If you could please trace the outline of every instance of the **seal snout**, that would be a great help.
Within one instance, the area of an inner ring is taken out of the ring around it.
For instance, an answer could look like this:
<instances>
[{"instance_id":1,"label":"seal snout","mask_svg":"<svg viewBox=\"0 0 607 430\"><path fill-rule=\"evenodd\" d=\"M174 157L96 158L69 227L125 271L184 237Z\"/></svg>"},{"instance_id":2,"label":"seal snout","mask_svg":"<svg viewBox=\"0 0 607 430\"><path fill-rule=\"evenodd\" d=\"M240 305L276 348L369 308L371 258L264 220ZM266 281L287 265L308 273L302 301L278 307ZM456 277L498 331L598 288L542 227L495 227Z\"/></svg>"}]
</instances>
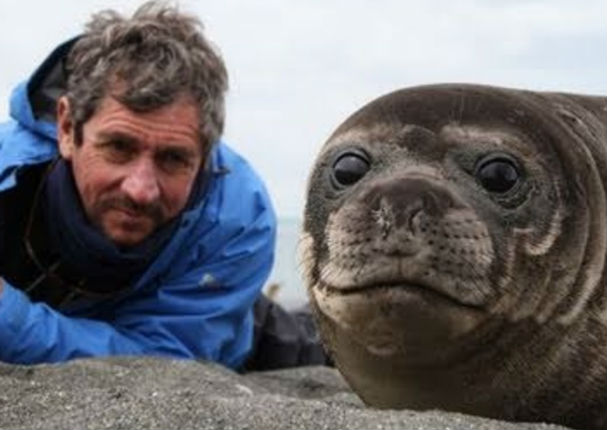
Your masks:
<instances>
[{"instance_id":1,"label":"seal snout","mask_svg":"<svg viewBox=\"0 0 607 430\"><path fill-rule=\"evenodd\" d=\"M383 181L376 184L360 197L361 203L368 202L371 217L376 223L384 238L394 229L404 230L413 235L419 235L423 227L421 221L422 217L441 218L451 209L460 206L455 200L451 193L433 184L431 180L417 177L411 178L400 178Z\"/></svg>"},{"instance_id":2,"label":"seal snout","mask_svg":"<svg viewBox=\"0 0 607 430\"><path fill-rule=\"evenodd\" d=\"M492 290L485 280L494 257L493 246L486 226L474 209L449 187L448 182L423 173L408 171L397 176L377 178L362 185L360 191L330 217L326 231L328 242L329 259L322 269L320 278L321 284L337 292L349 293L388 286L411 289L407 286L417 285L428 291L442 295L463 305L478 306L485 304Z\"/></svg>"}]
</instances>

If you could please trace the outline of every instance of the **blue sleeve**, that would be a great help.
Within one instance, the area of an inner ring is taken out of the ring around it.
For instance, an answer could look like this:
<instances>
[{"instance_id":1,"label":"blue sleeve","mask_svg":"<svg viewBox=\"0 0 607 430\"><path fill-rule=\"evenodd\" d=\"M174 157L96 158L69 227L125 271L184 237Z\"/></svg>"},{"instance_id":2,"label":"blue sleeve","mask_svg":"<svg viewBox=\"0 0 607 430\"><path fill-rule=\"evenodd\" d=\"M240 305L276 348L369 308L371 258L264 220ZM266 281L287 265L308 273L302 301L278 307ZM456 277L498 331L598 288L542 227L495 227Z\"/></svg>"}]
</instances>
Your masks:
<instances>
[{"instance_id":1,"label":"blue sleeve","mask_svg":"<svg viewBox=\"0 0 607 430\"><path fill-rule=\"evenodd\" d=\"M252 307L272 267L275 236L275 222L270 203L245 226L230 232L222 231L222 237L229 239L216 248L213 256L204 258L203 264L196 265L179 275L159 280L160 285L136 292L109 307L104 318L90 318L64 314L41 303L33 303L20 291L6 283L0 298L0 361L22 363L58 362L80 357L119 355L153 355L180 358L201 358L216 361L233 368L237 367L243 362L251 347L252 337Z\"/></svg>"}]
</instances>

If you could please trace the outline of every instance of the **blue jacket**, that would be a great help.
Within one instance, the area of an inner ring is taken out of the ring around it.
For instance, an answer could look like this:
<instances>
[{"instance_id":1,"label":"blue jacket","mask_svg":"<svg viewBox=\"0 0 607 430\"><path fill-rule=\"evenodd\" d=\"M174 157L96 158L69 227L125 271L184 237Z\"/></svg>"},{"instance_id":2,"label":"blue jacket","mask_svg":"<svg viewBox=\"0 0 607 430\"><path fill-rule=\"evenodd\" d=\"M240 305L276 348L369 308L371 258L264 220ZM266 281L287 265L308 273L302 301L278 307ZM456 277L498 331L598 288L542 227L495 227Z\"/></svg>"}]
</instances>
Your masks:
<instances>
[{"instance_id":1,"label":"blue jacket","mask_svg":"<svg viewBox=\"0 0 607 430\"><path fill-rule=\"evenodd\" d=\"M178 230L156 259L136 282L128 295L100 302L86 302L58 311L42 303L34 303L22 292L4 281L4 289L0 297L0 361L20 363L58 362L79 357L118 355L152 355L182 358L201 358L216 361L231 367L240 367L250 350L253 330L252 307L271 269L275 239L275 218L269 197L262 182L246 161L223 143L218 143L211 152L214 171L203 200L180 216ZM15 186L16 173L21 167L48 161L57 156L56 127L54 123L34 115L30 91L67 50L63 44L47 60L28 82L18 86L12 93L9 122L0 125L0 192Z\"/></svg>"}]
</instances>

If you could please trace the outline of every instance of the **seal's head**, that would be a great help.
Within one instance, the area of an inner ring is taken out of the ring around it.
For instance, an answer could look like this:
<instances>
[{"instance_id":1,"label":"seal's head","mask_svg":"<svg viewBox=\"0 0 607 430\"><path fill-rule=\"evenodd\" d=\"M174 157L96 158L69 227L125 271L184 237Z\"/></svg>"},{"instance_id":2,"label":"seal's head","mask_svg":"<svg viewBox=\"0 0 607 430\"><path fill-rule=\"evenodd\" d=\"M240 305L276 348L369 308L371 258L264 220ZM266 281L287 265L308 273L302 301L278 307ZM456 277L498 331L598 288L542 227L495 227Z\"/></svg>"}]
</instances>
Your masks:
<instances>
[{"instance_id":1,"label":"seal's head","mask_svg":"<svg viewBox=\"0 0 607 430\"><path fill-rule=\"evenodd\" d=\"M536 93L470 85L439 85L402 90L377 99L351 116L334 132L321 151L310 178L301 247L307 285L326 345L344 376L367 403L381 407L440 408L509 419L556 421L571 425L591 425L605 418L605 322L606 205L605 98ZM569 410L575 402L565 400L580 395L589 399L583 412ZM598 366L592 377L579 377L585 366ZM590 407L592 418L581 422L577 415L588 416ZM581 389L580 380L593 379Z\"/></svg>"}]
</instances>

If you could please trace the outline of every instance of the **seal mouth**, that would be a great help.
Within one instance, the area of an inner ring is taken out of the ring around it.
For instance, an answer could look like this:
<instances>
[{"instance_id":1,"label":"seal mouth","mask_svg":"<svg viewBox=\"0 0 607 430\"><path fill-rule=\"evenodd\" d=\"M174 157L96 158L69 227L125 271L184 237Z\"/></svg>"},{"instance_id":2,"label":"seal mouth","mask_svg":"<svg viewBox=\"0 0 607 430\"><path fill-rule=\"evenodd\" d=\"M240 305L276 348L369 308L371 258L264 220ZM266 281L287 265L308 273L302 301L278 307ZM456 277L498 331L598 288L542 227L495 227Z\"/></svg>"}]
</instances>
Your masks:
<instances>
[{"instance_id":1,"label":"seal mouth","mask_svg":"<svg viewBox=\"0 0 607 430\"><path fill-rule=\"evenodd\" d=\"M329 293L346 297L351 296L369 294L379 294L388 290L401 290L406 293L434 300L438 299L451 305L468 308L475 310L485 310L481 304L465 302L458 298L430 286L404 281L390 281L388 282L375 282L372 284L343 287L336 287L323 282L318 284L322 289Z\"/></svg>"}]
</instances>

